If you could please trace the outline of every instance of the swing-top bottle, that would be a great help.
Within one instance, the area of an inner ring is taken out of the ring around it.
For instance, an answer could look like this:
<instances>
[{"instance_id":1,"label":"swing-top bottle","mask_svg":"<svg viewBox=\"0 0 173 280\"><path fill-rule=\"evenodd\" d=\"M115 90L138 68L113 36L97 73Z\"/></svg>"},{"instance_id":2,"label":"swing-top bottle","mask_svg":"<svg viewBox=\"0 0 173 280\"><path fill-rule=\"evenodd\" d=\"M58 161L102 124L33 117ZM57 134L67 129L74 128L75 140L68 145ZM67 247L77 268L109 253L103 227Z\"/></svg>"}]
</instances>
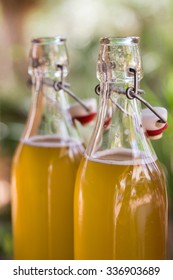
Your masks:
<instances>
[{"instance_id":1,"label":"swing-top bottle","mask_svg":"<svg viewBox=\"0 0 173 280\"><path fill-rule=\"evenodd\" d=\"M141 59L139 49L139 37L115 38L111 38L107 37L100 40L100 47L97 68L97 76L100 82L100 105L96 125L88 146L85 152L78 171L75 189L74 211L75 215L74 223L75 247L75 259L156 259L166 259L167 220L167 198L165 180L161 166L151 145L144 132L141 122L140 107L140 102L133 96L135 85L139 87L139 83L143 75ZM136 93L140 95L140 90Z\"/></svg>"},{"instance_id":2,"label":"swing-top bottle","mask_svg":"<svg viewBox=\"0 0 173 280\"><path fill-rule=\"evenodd\" d=\"M14 247L14 259L73 259L73 195L76 172L80 161L83 148L69 113L69 107L66 94L62 89L56 90L54 86L56 82L65 83L65 78L68 73L68 60L65 39L61 37L50 37L46 38L37 38L32 41L29 58L29 72L32 82L32 88L33 100L26 127L14 157L12 179L12 211L13 225Z\"/></svg>"}]
</instances>

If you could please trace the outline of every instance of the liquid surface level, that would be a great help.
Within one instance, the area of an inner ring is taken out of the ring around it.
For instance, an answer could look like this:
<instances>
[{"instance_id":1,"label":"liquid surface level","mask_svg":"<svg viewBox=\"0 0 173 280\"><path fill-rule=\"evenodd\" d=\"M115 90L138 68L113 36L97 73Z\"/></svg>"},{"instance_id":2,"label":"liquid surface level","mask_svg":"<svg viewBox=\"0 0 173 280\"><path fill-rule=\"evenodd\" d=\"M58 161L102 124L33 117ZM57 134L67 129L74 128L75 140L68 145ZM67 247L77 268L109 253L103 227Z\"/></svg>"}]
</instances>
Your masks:
<instances>
[{"instance_id":1,"label":"liquid surface level","mask_svg":"<svg viewBox=\"0 0 173 280\"><path fill-rule=\"evenodd\" d=\"M77 169L81 158L81 154L83 150L81 146L70 141L65 141L60 139L47 137L30 138L27 142L20 143L14 159L12 181L12 205L13 225L14 247L14 259L73 259L73 204L74 186Z\"/></svg>"},{"instance_id":2,"label":"liquid surface level","mask_svg":"<svg viewBox=\"0 0 173 280\"><path fill-rule=\"evenodd\" d=\"M166 253L167 209L167 201L164 177L159 164L157 161L138 160L133 162L128 151L122 151L117 153L115 149L115 152L109 151L105 154L102 153L94 159L83 158L78 172L75 191L75 259L122 259L126 260L141 259L166 259Z\"/></svg>"}]
</instances>

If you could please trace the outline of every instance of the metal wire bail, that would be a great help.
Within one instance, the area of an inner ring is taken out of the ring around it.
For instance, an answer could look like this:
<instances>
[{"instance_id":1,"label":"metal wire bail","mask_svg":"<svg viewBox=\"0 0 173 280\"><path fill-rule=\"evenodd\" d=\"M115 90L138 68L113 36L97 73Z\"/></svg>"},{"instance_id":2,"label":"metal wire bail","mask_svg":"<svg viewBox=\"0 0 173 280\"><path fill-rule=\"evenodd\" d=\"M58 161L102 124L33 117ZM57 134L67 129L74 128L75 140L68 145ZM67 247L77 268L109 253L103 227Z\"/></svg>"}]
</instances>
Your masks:
<instances>
[{"instance_id":1,"label":"metal wire bail","mask_svg":"<svg viewBox=\"0 0 173 280\"><path fill-rule=\"evenodd\" d=\"M42 78L42 84L51 87L53 87L55 91L60 91L61 89L63 90L71 97L83 107L86 111L86 112L90 112L90 108L87 107L81 99L77 97L75 93L74 93L69 89L70 85L70 84L65 82L64 80L63 69L63 65L57 64L57 68L59 68L61 72L60 79L60 81L51 79L52 78ZM32 79L29 79L27 82L28 86L31 86L32 84Z\"/></svg>"},{"instance_id":2,"label":"metal wire bail","mask_svg":"<svg viewBox=\"0 0 173 280\"><path fill-rule=\"evenodd\" d=\"M134 87L132 88L133 87L128 87L126 91L126 95L128 99L133 99L135 98L142 102L145 106L149 108L159 119L159 122L163 123L167 123L168 122L164 119L163 119L161 115L157 113L157 111L144 99L138 94L141 93L141 90L138 89L138 81L137 72L135 68L129 68L129 72L133 73L134 75Z\"/></svg>"},{"instance_id":3,"label":"metal wire bail","mask_svg":"<svg viewBox=\"0 0 173 280\"><path fill-rule=\"evenodd\" d=\"M138 94L138 87L137 74L136 70L133 68L129 68L129 72L134 74L134 88L130 87L128 87L126 91L126 95L128 99L133 99L135 98L134 93L135 95Z\"/></svg>"},{"instance_id":4,"label":"metal wire bail","mask_svg":"<svg viewBox=\"0 0 173 280\"><path fill-rule=\"evenodd\" d=\"M154 108L144 99L141 96L139 96L145 92L143 90L138 88L138 81L137 72L135 68L131 67L129 69L130 74L131 73L133 73L134 77L134 87L128 87L125 91L123 90L117 89L113 89L113 91L119 94L125 94L127 98L131 100L135 98L142 102L145 106L149 108L159 119L158 121L161 123L167 123L167 121L160 116ZM99 84L95 87L95 91L97 95L100 95L100 84ZM109 97L114 105L115 105L121 110L124 112L124 110L119 105L115 103L111 97Z\"/></svg>"}]
</instances>

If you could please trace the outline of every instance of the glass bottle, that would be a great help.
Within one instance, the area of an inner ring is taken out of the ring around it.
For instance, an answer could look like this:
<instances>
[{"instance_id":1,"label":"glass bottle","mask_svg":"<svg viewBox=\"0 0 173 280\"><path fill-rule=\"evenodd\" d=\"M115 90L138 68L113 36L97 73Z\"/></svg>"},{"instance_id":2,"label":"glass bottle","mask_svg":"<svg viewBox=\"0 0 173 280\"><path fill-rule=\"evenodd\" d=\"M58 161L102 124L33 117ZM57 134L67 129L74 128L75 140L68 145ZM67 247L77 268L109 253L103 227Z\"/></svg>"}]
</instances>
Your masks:
<instances>
[{"instance_id":1,"label":"glass bottle","mask_svg":"<svg viewBox=\"0 0 173 280\"><path fill-rule=\"evenodd\" d=\"M164 174L156 156L148 140L145 136L141 123L140 108L140 103L136 98L128 99L125 93L129 87L134 89L134 75L130 72L130 68L136 69L137 75L137 81L138 85L143 76L139 47L139 37L109 38L100 39L100 48L97 69L97 76L100 82L100 106L95 128L89 144L85 152L78 171L75 188L74 211L75 216L74 221L75 259L122 259L126 260L141 259L166 259L167 219L167 198ZM109 122L106 121L109 114Z\"/></svg>"},{"instance_id":2,"label":"glass bottle","mask_svg":"<svg viewBox=\"0 0 173 280\"><path fill-rule=\"evenodd\" d=\"M80 136L83 140L85 146L87 146L89 140L91 136L91 134L95 125L95 123L97 112L97 100L94 98L91 98L87 99L83 99L82 102L87 106L88 110L88 113L84 107L83 107L78 103L72 104L69 110L75 125L80 134Z\"/></svg>"},{"instance_id":3,"label":"glass bottle","mask_svg":"<svg viewBox=\"0 0 173 280\"><path fill-rule=\"evenodd\" d=\"M12 176L12 212L14 244L14 259L73 259L73 203L74 185L76 173L83 151L83 147L78 136L69 112L69 107L66 94L63 90L56 91L49 81L57 81L62 82L68 74L68 60L65 39L60 37L52 37L48 38L37 38L32 41L29 58L29 73L32 79L32 87L33 101L24 133L21 139L14 158Z\"/></svg>"}]
</instances>

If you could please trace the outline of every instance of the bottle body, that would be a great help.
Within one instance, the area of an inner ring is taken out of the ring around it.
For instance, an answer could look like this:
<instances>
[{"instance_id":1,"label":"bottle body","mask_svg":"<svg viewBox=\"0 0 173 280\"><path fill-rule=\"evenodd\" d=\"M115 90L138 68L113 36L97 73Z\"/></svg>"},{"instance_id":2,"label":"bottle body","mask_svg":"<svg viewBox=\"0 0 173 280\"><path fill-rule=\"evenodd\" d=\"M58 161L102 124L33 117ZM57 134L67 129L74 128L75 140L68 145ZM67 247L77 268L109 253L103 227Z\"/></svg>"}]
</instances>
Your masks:
<instances>
[{"instance_id":1,"label":"bottle body","mask_svg":"<svg viewBox=\"0 0 173 280\"><path fill-rule=\"evenodd\" d=\"M75 188L74 213L75 259L96 259L100 260L109 259L126 259L130 260L165 259L166 255L167 227L167 195L164 174L150 143L145 137L144 130L142 126L139 101L127 94L130 91L134 92L138 85L138 81L142 78L142 71L138 45L139 40L135 37L119 38L106 38L101 39L101 43L98 61L98 77L100 81L100 105L95 128L79 168ZM133 66L134 77L131 70Z\"/></svg>"},{"instance_id":2,"label":"bottle body","mask_svg":"<svg viewBox=\"0 0 173 280\"><path fill-rule=\"evenodd\" d=\"M47 38L43 39L35 40L31 49L31 65L30 70L32 73L33 86L32 84L33 96L33 100L26 128L20 142L14 157L12 172L12 211L14 246L14 259L35 259L39 260L52 259L73 259L73 201L75 177L77 170L83 151L83 146L78 136L68 111L69 107L65 93L62 89L56 92L54 88L44 83L44 79L57 79L57 64L59 60L64 63L62 59L66 58L63 49L64 42L58 38L52 38L51 41ZM60 58L58 55L59 49L61 50ZM49 63L51 67L50 71Z\"/></svg>"},{"instance_id":3,"label":"bottle body","mask_svg":"<svg viewBox=\"0 0 173 280\"><path fill-rule=\"evenodd\" d=\"M153 162L143 162L133 163L129 156L131 151L116 150L110 152L114 158L118 157L118 161L110 163L106 159L98 158L93 161L88 158L83 158L79 170L76 183L75 198L75 259L126 259L130 260L139 259L166 259L167 200L165 186L164 176L157 160ZM122 160L121 164L118 162L120 157Z\"/></svg>"},{"instance_id":4,"label":"bottle body","mask_svg":"<svg viewBox=\"0 0 173 280\"><path fill-rule=\"evenodd\" d=\"M38 139L30 139L25 143L21 142L16 153L13 166L12 184L13 208L13 217L14 223L13 227L14 239L14 259L73 259L73 199L74 185L76 173L81 156L81 147L76 143L64 141L59 139L42 137Z\"/></svg>"}]
</instances>

